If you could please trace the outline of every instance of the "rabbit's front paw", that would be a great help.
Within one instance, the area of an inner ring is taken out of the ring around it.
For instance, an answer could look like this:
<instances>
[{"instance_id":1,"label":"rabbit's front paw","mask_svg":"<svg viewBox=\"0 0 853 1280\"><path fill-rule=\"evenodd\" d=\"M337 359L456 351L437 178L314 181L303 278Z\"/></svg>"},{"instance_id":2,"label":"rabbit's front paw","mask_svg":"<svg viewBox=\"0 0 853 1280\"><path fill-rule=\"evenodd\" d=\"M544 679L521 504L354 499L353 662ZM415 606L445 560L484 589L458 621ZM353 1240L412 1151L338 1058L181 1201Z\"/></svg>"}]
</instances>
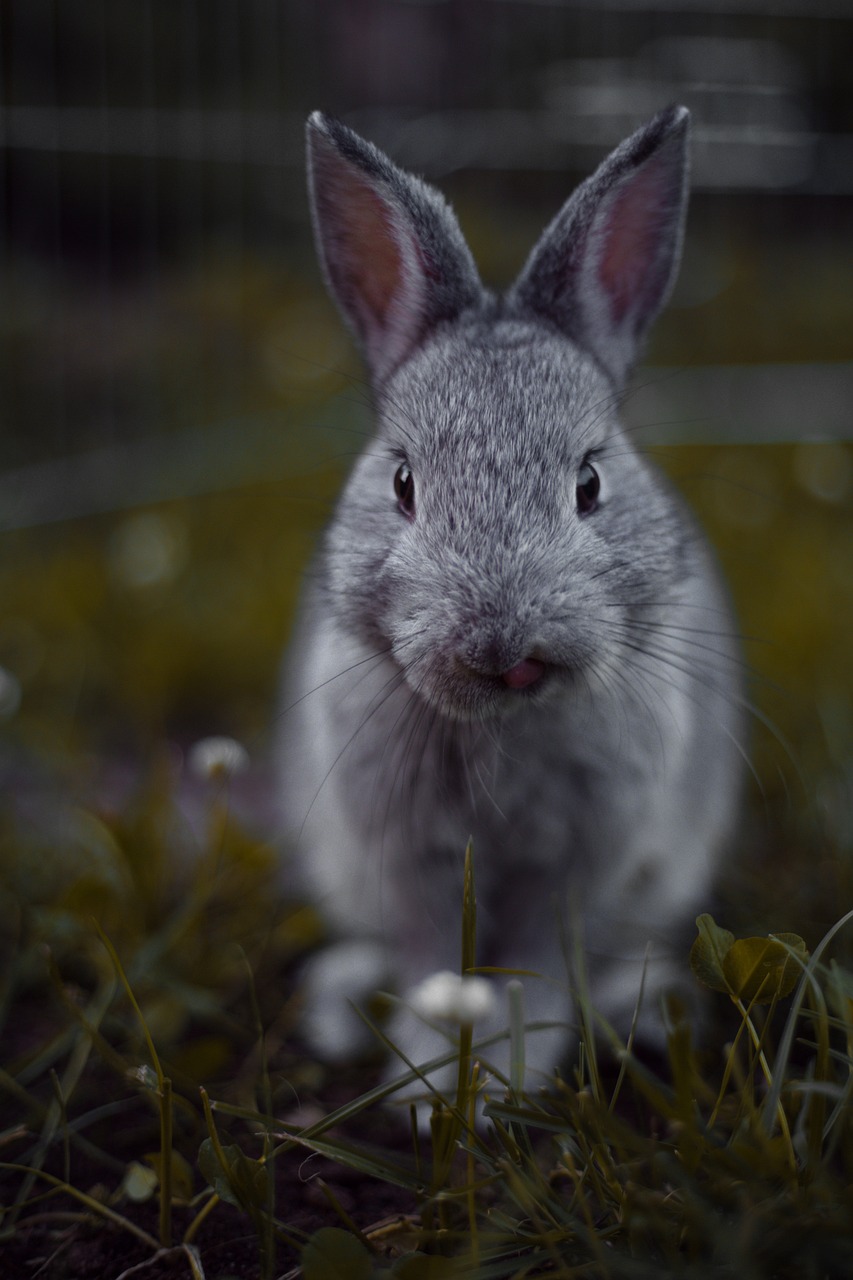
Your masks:
<instances>
[{"instance_id":1,"label":"rabbit's front paw","mask_svg":"<svg viewBox=\"0 0 853 1280\"><path fill-rule=\"evenodd\" d=\"M376 1045L375 1037L357 1010L365 1010L370 1000L387 979L387 959L382 945L372 939L352 939L334 943L311 958L304 972L302 990L304 1005L301 1027L302 1033L312 1052L323 1062L342 1062L362 1055Z\"/></svg>"}]
</instances>

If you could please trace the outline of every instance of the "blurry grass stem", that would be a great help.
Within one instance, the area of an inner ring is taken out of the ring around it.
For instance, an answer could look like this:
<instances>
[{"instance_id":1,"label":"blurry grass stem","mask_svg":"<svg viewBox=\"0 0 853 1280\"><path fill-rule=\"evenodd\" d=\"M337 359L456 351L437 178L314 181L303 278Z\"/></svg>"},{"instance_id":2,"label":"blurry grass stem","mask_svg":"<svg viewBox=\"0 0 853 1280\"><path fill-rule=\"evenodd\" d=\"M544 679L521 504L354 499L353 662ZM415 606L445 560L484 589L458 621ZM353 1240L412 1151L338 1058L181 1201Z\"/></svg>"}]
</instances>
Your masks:
<instances>
[{"instance_id":1,"label":"blurry grass stem","mask_svg":"<svg viewBox=\"0 0 853 1280\"><path fill-rule=\"evenodd\" d=\"M95 922L96 929L108 953L141 1027L156 1076L160 1123L160 1145L158 1165L160 1214L159 1219L160 1243L166 1247L172 1247L172 1182L173 1130L172 1083L163 1071L158 1054L146 1022L115 948L98 923Z\"/></svg>"}]
</instances>

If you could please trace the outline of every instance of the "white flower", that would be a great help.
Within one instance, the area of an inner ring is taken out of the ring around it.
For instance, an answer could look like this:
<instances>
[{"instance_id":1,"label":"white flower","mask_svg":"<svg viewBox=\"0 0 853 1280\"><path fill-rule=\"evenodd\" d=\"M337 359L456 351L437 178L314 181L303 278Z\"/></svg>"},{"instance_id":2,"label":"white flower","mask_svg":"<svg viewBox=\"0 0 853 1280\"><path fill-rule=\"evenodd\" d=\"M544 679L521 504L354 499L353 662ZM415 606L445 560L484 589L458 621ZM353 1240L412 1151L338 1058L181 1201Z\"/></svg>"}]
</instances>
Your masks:
<instances>
[{"instance_id":1,"label":"white flower","mask_svg":"<svg viewBox=\"0 0 853 1280\"><path fill-rule=\"evenodd\" d=\"M219 778L243 772L249 765L249 755L245 748L235 739L225 736L213 736L198 740L191 748L188 755L188 765L191 771L198 776L208 779Z\"/></svg>"},{"instance_id":2,"label":"white flower","mask_svg":"<svg viewBox=\"0 0 853 1280\"><path fill-rule=\"evenodd\" d=\"M495 997L493 985L488 979L480 976L464 976L448 971L439 971L429 976L410 992L408 1001L414 1011L424 1017L446 1019L462 1023L472 1023L489 1015L495 1008Z\"/></svg>"}]
</instances>

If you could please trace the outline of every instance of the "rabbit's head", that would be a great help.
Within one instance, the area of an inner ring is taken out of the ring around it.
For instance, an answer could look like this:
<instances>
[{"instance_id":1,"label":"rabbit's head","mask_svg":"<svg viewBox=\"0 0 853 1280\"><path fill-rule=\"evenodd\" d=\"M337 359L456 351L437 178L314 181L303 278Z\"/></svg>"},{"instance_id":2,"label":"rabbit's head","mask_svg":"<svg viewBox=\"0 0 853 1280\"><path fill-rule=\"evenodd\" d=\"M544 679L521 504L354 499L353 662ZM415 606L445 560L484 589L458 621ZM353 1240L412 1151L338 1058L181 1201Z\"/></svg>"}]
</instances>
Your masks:
<instances>
[{"instance_id":1,"label":"rabbit's head","mask_svg":"<svg viewBox=\"0 0 853 1280\"><path fill-rule=\"evenodd\" d=\"M360 345L370 372L377 409L377 432L353 470L327 538L327 604L347 627L395 660L413 691L451 718L476 719L510 710L566 684L615 687L624 680L625 656L643 644L645 618L676 600L692 535L661 479L635 451L618 424L618 401L643 338L669 293L677 266L685 211L687 111L672 107L624 142L574 194L539 240L513 288L499 297L484 289L454 216L436 191L394 167L386 157L339 123L315 114L308 123L311 185L317 242L328 285Z\"/></svg>"}]
</instances>

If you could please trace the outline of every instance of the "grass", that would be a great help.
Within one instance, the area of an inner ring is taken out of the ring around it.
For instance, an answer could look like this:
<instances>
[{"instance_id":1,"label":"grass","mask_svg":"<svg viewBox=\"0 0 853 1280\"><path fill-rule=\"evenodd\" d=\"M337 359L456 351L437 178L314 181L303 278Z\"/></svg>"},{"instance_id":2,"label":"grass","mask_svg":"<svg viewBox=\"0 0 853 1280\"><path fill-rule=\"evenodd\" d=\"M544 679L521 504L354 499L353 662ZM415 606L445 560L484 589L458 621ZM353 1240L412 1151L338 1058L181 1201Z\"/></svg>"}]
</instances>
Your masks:
<instances>
[{"instance_id":1,"label":"grass","mask_svg":"<svg viewBox=\"0 0 853 1280\"><path fill-rule=\"evenodd\" d=\"M512 1084L488 1083L488 1048L476 1046L476 1028L463 1024L450 1051L459 1065L455 1097L436 1098L431 1132L402 1138L382 1121L382 1105L397 1085L376 1086L307 1120L293 1111L293 1091L323 1096L315 1067L293 1052L295 1002L285 994L292 962L321 936L318 918L298 903L270 911L274 857L230 818L225 778L209 780L199 862L188 879L175 799L160 775L138 799L135 814L110 823L88 814L89 875L51 868L50 886L17 867L16 940L5 968L2 1165L5 1184L3 1234L8 1245L37 1222L58 1232L74 1213L125 1235L143 1254L140 1265L170 1265L176 1275L224 1277L205 1257L205 1242L217 1222L254 1239L245 1275L279 1276L283 1256L309 1280L331 1277L642 1277L656 1275L817 1278L849 1275L853 1267L853 974L832 956L853 926L850 912L808 953L797 935L737 939L704 915L689 962L718 1000L717 1048L700 1052L676 1008L671 1011L666 1057L652 1067L616 1041L588 1006L582 1009L585 1031L574 1068L547 1094L524 1095ZM329 1226L307 1229L275 1173L307 1159L352 1172L364 1204L375 1187L393 1186L408 1209L371 1225L326 1184ZM472 967L475 924L474 870L469 851L461 968ZM488 1125L474 1124L476 1095L486 1088ZM377 1125L386 1142L364 1133Z\"/></svg>"}]
</instances>

